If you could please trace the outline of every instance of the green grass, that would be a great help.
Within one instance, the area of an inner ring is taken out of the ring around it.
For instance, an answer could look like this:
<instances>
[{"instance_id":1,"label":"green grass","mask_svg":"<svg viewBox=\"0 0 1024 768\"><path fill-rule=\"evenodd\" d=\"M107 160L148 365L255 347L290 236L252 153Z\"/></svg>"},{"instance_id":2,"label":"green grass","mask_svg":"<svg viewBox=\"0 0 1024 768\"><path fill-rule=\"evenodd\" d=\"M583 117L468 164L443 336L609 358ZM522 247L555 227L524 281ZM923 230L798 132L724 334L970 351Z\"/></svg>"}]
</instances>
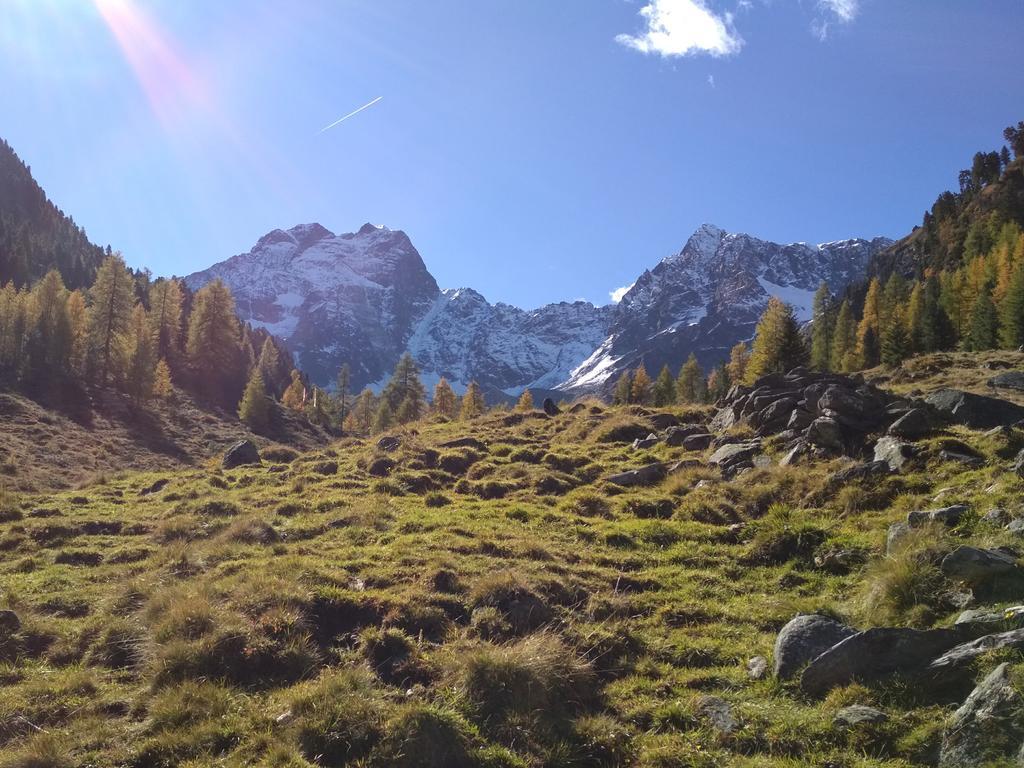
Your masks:
<instances>
[{"instance_id":1,"label":"green grass","mask_svg":"<svg viewBox=\"0 0 1024 768\"><path fill-rule=\"evenodd\" d=\"M1008 544L1007 534L971 516L958 530L923 533L892 558L883 557L886 528L912 510L963 501L980 514L995 504L1016 510L1024 483L1005 468L1008 445L957 429L924 443L960 438L993 460L979 471L927 459L908 475L832 488L827 479L841 462L755 470L729 480L702 466L682 471L652 489L616 489L601 478L652 460L700 459L702 455L662 446L635 453L626 440L650 429L644 413L634 408L528 418L507 426L499 413L465 423L416 425L393 454L377 454L374 441L348 440L310 454L275 448L263 466L224 471L213 467L117 475L75 491L2 497L2 607L16 611L22 626L0 638L0 765L21 766L456 766L789 766L815 764L898 766L926 763L937 741L945 711L892 688L846 688L821 701L806 700L792 686L747 679L747 659L770 654L776 631L798 611L828 611L857 625L944 626L955 616L936 558L959 543ZM837 709L848 703L882 704L891 720L873 731L840 732L831 723ZM741 727L727 736L712 729L697 704L705 694L729 701ZM818 568L814 556L840 548L863 556L843 572ZM464 435L481 439L487 450L439 446ZM156 494L140 493L162 477L170 482ZM679 415L684 422L704 417L697 411Z\"/></svg>"}]
</instances>

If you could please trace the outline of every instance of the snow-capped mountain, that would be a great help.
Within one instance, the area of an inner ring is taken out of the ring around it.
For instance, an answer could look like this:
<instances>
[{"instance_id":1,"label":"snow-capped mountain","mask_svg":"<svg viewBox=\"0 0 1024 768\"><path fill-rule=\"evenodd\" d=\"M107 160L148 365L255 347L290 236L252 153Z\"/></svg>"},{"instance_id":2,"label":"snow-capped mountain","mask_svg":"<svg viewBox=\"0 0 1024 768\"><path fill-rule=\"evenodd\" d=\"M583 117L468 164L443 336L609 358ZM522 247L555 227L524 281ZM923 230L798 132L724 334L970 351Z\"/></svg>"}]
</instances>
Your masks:
<instances>
[{"instance_id":1,"label":"snow-capped mountain","mask_svg":"<svg viewBox=\"0 0 1024 768\"><path fill-rule=\"evenodd\" d=\"M703 225L680 251L642 274L618 304L600 308L582 301L551 304L532 311L490 302L471 288L441 290L405 233L367 224L354 233L336 235L316 223L268 233L252 250L185 278L192 290L218 277L232 289L240 317L283 338L314 383L331 386L342 363L349 362L355 387L382 385L402 353L409 350L418 363L428 386L444 375L458 390L474 379L493 397L518 395L524 388L573 392L607 390L621 371L642 361L653 374L666 362L675 370L692 350L706 366L720 362L737 341L749 338L770 294L792 303L802 318L809 319L812 295L823 279L835 292L864 275L868 259L891 242L885 239L840 241L817 246L775 244Z\"/></svg>"},{"instance_id":2,"label":"snow-capped mountain","mask_svg":"<svg viewBox=\"0 0 1024 768\"><path fill-rule=\"evenodd\" d=\"M220 277L232 290L240 317L284 339L304 371L319 385L331 387L343 362L350 363L354 387L383 384L403 351L409 350L419 364L428 386L444 375L458 391L474 378L491 396L516 395L526 388L552 388L564 381L608 334L611 307L599 308L585 302L551 304L531 313L505 304L490 304L473 289L440 290L406 234L368 224L354 233L336 235L316 223L268 233L252 250L185 278L192 290Z\"/></svg>"},{"instance_id":3,"label":"snow-capped mountain","mask_svg":"<svg viewBox=\"0 0 1024 768\"><path fill-rule=\"evenodd\" d=\"M772 294L793 305L800 320L810 320L813 294L823 280L836 293L863 276L870 258L893 242L885 238L844 240L815 246L799 243L781 246L742 234L730 234L708 223L698 229L679 253L663 259L655 268L643 273L615 307L608 337L558 388L568 390L604 390L624 369L634 367L642 361L652 376L666 363L675 371L692 351L706 368L723 361L736 342L752 338L756 324Z\"/></svg>"}]
</instances>

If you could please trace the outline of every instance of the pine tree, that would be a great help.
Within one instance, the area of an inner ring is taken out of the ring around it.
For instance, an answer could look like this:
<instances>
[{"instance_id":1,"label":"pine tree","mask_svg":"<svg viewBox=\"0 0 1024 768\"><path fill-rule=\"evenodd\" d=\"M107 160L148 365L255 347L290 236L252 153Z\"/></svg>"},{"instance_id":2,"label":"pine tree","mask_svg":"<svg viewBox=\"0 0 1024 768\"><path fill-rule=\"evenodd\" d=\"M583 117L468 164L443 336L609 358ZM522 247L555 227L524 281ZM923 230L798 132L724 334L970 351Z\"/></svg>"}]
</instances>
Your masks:
<instances>
[{"instance_id":1,"label":"pine tree","mask_svg":"<svg viewBox=\"0 0 1024 768\"><path fill-rule=\"evenodd\" d=\"M831 370L831 344L835 320L833 309L833 299L826 283L822 282L814 296L813 307L813 322L811 332L812 339L810 363L813 368L820 371Z\"/></svg>"},{"instance_id":2,"label":"pine tree","mask_svg":"<svg viewBox=\"0 0 1024 768\"><path fill-rule=\"evenodd\" d=\"M306 389L301 374L297 369L293 369L291 373L291 382L283 394L281 400L282 405L293 410L303 410L306 400Z\"/></svg>"},{"instance_id":3,"label":"pine tree","mask_svg":"<svg viewBox=\"0 0 1024 768\"><path fill-rule=\"evenodd\" d=\"M25 307L27 294L19 291L12 282L8 282L0 291L0 372L9 378L16 378L23 361L25 322Z\"/></svg>"},{"instance_id":4,"label":"pine tree","mask_svg":"<svg viewBox=\"0 0 1024 768\"><path fill-rule=\"evenodd\" d=\"M336 384L335 397L338 413L338 423L343 427L351 406L351 397L350 393L351 385L351 371L348 363L343 363L339 371Z\"/></svg>"},{"instance_id":5,"label":"pine tree","mask_svg":"<svg viewBox=\"0 0 1024 768\"><path fill-rule=\"evenodd\" d=\"M418 400L412 396L407 396L402 402L395 416L397 423L404 424L419 420L423 412L424 404L422 400Z\"/></svg>"},{"instance_id":6,"label":"pine tree","mask_svg":"<svg viewBox=\"0 0 1024 768\"><path fill-rule=\"evenodd\" d=\"M144 308L139 303L133 310L131 318L132 337L127 374L127 390L137 405L148 401L153 391L156 361L153 340Z\"/></svg>"},{"instance_id":7,"label":"pine tree","mask_svg":"<svg viewBox=\"0 0 1024 768\"><path fill-rule=\"evenodd\" d=\"M483 394L480 388L475 381L470 381L462 398L462 402L460 418L466 420L474 418L484 413L486 407Z\"/></svg>"},{"instance_id":8,"label":"pine tree","mask_svg":"<svg viewBox=\"0 0 1024 768\"><path fill-rule=\"evenodd\" d=\"M50 270L35 286L31 293L31 332L28 339L28 366L32 376L49 376L62 373L68 369L71 350L71 330L66 308L68 292L58 271Z\"/></svg>"},{"instance_id":9,"label":"pine tree","mask_svg":"<svg viewBox=\"0 0 1024 768\"><path fill-rule=\"evenodd\" d=\"M260 433L265 432L270 425L271 407L271 402L267 395L261 372L258 367L253 369L246 386L238 410L239 419L255 432Z\"/></svg>"},{"instance_id":10,"label":"pine tree","mask_svg":"<svg viewBox=\"0 0 1024 768\"><path fill-rule=\"evenodd\" d=\"M278 390L276 383L279 379L281 364L279 353L272 337L268 336L263 343L256 366L262 380L265 392L272 396L277 396Z\"/></svg>"},{"instance_id":11,"label":"pine tree","mask_svg":"<svg viewBox=\"0 0 1024 768\"><path fill-rule=\"evenodd\" d=\"M856 357L856 327L853 312L848 301L844 300L841 305L837 316L834 328L830 353L830 369L834 371L850 371L858 366L850 364L851 357Z\"/></svg>"},{"instance_id":12,"label":"pine tree","mask_svg":"<svg viewBox=\"0 0 1024 768\"><path fill-rule=\"evenodd\" d=\"M925 282L924 301L924 312L921 327L921 352L931 352L949 348L955 344L956 332L952 321L943 305L940 281L933 275Z\"/></svg>"},{"instance_id":13,"label":"pine tree","mask_svg":"<svg viewBox=\"0 0 1024 768\"><path fill-rule=\"evenodd\" d=\"M646 404L650 401L652 383L642 361L633 374L630 402L640 404Z\"/></svg>"},{"instance_id":14,"label":"pine tree","mask_svg":"<svg viewBox=\"0 0 1024 768\"><path fill-rule=\"evenodd\" d=\"M95 282L90 290L91 307L89 313L89 357L101 385L106 385L112 373L118 379L124 368L131 328L131 315L134 302L134 285L131 275L119 254L107 257L100 266Z\"/></svg>"},{"instance_id":15,"label":"pine tree","mask_svg":"<svg viewBox=\"0 0 1024 768\"><path fill-rule=\"evenodd\" d=\"M239 392L245 385L248 362L242 354L240 326L235 313L234 301L227 286L218 279L202 287L195 296L189 321L187 345L186 349L189 361L200 382L200 389L208 396L216 398L223 403L235 403Z\"/></svg>"},{"instance_id":16,"label":"pine tree","mask_svg":"<svg viewBox=\"0 0 1024 768\"><path fill-rule=\"evenodd\" d=\"M904 316L904 321L906 333L908 354L919 352L922 348L923 326L925 313L924 308L924 285L920 282L915 282L907 302L907 310Z\"/></svg>"},{"instance_id":17,"label":"pine tree","mask_svg":"<svg viewBox=\"0 0 1024 768\"><path fill-rule=\"evenodd\" d=\"M157 365L154 376L153 391L153 395L160 400L170 400L173 396L173 386L170 368L165 360L161 359Z\"/></svg>"},{"instance_id":18,"label":"pine tree","mask_svg":"<svg viewBox=\"0 0 1024 768\"><path fill-rule=\"evenodd\" d=\"M883 289L881 297L880 334L884 337L886 327L893 313L897 310L902 310L907 300L907 284L903 277L897 272L893 272L888 279Z\"/></svg>"},{"instance_id":19,"label":"pine tree","mask_svg":"<svg viewBox=\"0 0 1024 768\"><path fill-rule=\"evenodd\" d=\"M624 370L617 381L613 395L613 404L618 405L625 405L631 403L633 381L631 371Z\"/></svg>"},{"instance_id":20,"label":"pine tree","mask_svg":"<svg viewBox=\"0 0 1024 768\"><path fill-rule=\"evenodd\" d=\"M746 383L750 384L766 374L776 372L784 372L807 362L807 353L796 318L791 307L774 296L769 299L767 307L757 326L751 357L746 372Z\"/></svg>"},{"instance_id":21,"label":"pine tree","mask_svg":"<svg viewBox=\"0 0 1024 768\"><path fill-rule=\"evenodd\" d=\"M346 427L349 431L365 433L370 430L377 407L375 394L369 388L365 388L356 399L349 418Z\"/></svg>"},{"instance_id":22,"label":"pine tree","mask_svg":"<svg viewBox=\"0 0 1024 768\"><path fill-rule=\"evenodd\" d=\"M869 285L860 322L857 328L857 354L860 366L866 368L874 367L879 364L880 350L879 343L881 327L882 307L881 287L878 278L872 278Z\"/></svg>"},{"instance_id":23,"label":"pine tree","mask_svg":"<svg viewBox=\"0 0 1024 768\"><path fill-rule=\"evenodd\" d=\"M965 348L971 351L982 351L996 348L998 337L998 313L992 298L990 285L985 285L976 299L971 314L970 324L967 337L965 341Z\"/></svg>"},{"instance_id":24,"label":"pine tree","mask_svg":"<svg viewBox=\"0 0 1024 768\"><path fill-rule=\"evenodd\" d=\"M516 405L516 410L522 412L529 412L534 410L534 401L531 393L529 389L524 389Z\"/></svg>"},{"instance_id":25,"label":"pine tree","mask_svg":"<svg viewBox=\"0 0 1024 768\"><path fill-rule=\"evenodd\" d=\"M456 394L445 378L441 377L435 387L433 395L432 406L435 413L448 419L454 419L458 414L458 405Z\"/></svg>"},{"instance_id":26,"label":"pine tree","mask_svg":"<svg viewBox=\"0 0 1024 768\"><path fill-rule=\"evenodd\" d=\"M712 402L716 402L725 396L728 392L731 386L726 365L721 365L711 371L707 379L708 399Z\"/></svg>"},{"instance_id":27,"label":"pine tree","mask_svg":"<svg viewBox=\"0 0 1024 768\"><path fill-rule=\"evenodd\" d=\"M671 373L667 364L664 365L655 381L653 389L653 396L654 404L659 407L663 407L671 405L676 402L676 383Z\"/></svg>"},{"instance_id":28,"label":"pine tree","mask_svg":"<svg viewBox=\"0 0 1024 768\"><path fill-rule=\"evenodd\" d=\"M160 358L166 360L175 359L179 352L183 309L183 294L180 283L174 279L160 278L149 289L149 318L151 330L156 343L156 352Z\"/></svg>"},{"instance_id":29,"label":"pine tree","mask_svg":"<svg viewBox=\"0 0 1024 768\"><path fill-rule=\"evenodd\" d=\"M999 337L1000 345L1005 348L1014 349L1024 345L1024 260L1018 262L1011 278L1005 295L999 307L1000 321Z\"/></svg>"},{"instance_id":30,"label":"pine tree","mask_svg":"<svg viewBox=\"0 0 1024 768\"><path fill-rule=\"evenodd\" d=\"M730 358L726 368L729 380L734 383L738 383L745 380L747 367L750 359L750 350L746 342L740 342L733 346L730 352Z\"/></svg>"},{"instance_id":31,"label":"pine tree","mask_svg":"<svg viewBox=\"0 0 1024 768\"><path fill-rule=\"evenodd\" d=\"M899 365L907 355L908 341L905 321L902 310L897 305L889 312L881 341L881 362L888 367L894 367Z\"/></svg>"},{"instance_id":32,"label":"pine tree","mask_svg":"<svg viewBox=\"0 0 1024 768\"><path fill-rule=\"evenodd\" d=\"M695 356L692 352L680 370L676 388L678 401L683 404L702 402L706 396L704 373Z\"/></svg>"}]
</instances>

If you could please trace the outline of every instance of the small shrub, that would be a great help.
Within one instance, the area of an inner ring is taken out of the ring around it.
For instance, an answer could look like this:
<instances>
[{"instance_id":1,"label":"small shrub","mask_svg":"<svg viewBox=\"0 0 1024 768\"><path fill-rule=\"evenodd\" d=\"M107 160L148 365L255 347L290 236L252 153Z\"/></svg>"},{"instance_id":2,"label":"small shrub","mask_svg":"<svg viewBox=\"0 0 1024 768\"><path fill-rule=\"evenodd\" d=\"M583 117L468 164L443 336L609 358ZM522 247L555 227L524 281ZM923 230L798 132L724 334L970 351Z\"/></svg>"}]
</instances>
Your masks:
<instances>
[{"instance_id":1,"label":"small shrub","mask_svg":"<svg viewBox=\"0 0 1024 768\"><path fill-rule=\"evenodd\" d=\"M609 517L610 508L607 500L602 496L596 493L588 491L580 491L563 501L562 508L566 512L586 517Z\"/></svg>"},{"instance_id":2,"label":"small shrub","mask_svg":"<svg viewBox=\"0 0 1024 768\"><path fill-rule=\"evenodd\" d=\"M427 508L439 508L451 504L451 500L441 492L430 492L424 498L424 503Z\"/></svg>"},{"instance_id":3,"label":"small shrub","mask_svg":"<svg viewBox=\"0 0 1024 768\"><path fill-rule=\"evenodd\" d=\"M385 709L367 674L357 669L340 668L323 674L318 680L305 686L292 701L291 709L296 719L295 728L299 745L306 758L321 765L347 765L364 758L379 740L383 732Z\"/></svg>"},{"instance_id":4,"label":"small shrub","mask_svg":"<svg viewBox=\"0 0 1024 768\"><path fill-rule=\"evenodd\" d=\"M240 515L242 512L241 508L234 502L223 500L211 500L199 506L196 511L201 515L211 517L231 517Z\"/></svg>"},{"instance_id":5,"label":"small shrub","mask_svg":"<svg viewBox=\"0 0 1024 768\"><path fill-rule=\"evenodd\" d=\"M387 724L386 733L379 752L379 759L373 763L394 768L476 768L477 764L471 749L471 731L459 715L449 710L426 704L412 703L403 706Z\"/></svg>"},{"instance_id":6,"label":"small shrub","mask_svg":"<svg viewBox=\"0 0 1024 768\"><path fill-rule=\"evenodd\" d=\"M283 446L271 446L264 449L261 454L262 458L271 463L290 464L299 456L298 452L290 448Z\"/></svg>"},{"instance_id":7,"label":"small shrub","mask_svg":"<svg viewBox=\"0 0 1024 768\"><path fill-rule=\"evenodd\" d=\"M470 597L473 608L491 607L500 612L508 622L514 634L521 635L539 628L552 619L552 612L544 600L534 591L512 573L494 573L483 577L474 585Z\"/></svg>"},{"instance_id":8,"label":"small shrub","mask_svg":"<svg viewBox=\"0 0 1024 768\"><path fill-rule=\"evenodd\" d=\"M393 628L374 628L363 631L361 638L361 652L373 670L384 682L405 687L414 682L422 682L424 677L421 667L418 649L414 641L400 630Z\"/></svg>"}]
</instances>

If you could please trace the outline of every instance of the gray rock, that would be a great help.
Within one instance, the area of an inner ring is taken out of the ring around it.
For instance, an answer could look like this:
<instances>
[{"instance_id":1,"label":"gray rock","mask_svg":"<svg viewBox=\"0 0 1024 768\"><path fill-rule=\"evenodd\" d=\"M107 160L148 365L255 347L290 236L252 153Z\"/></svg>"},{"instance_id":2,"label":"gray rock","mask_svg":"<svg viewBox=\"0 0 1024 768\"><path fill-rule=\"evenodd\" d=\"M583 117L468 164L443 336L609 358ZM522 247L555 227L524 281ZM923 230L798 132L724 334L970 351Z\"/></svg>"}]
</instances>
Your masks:
<instances>
[{"instance_id":1,"label":"gray rock","mask_svg":"<svg viewBox=\"0 0 1024 768\"><path fill-rule=\"evenodd\" d=\"M934 660L929 665L929 671L944 671L961 668L983 654L996 650L1006 648L1019 648L1024 647L1024 629L1019 628L1012 630L986 635L972 641L955 646Z\"/></svg>"},{"instance_id":2,"label":"gray rock","mask_svg":"<svg viewBox=\"0 0 1024 768\"><path fill-rule=\"evenodd\" d=\"M793 678L802 667L843 640L855 634L855 630L829 617L815 614L802 614L791 620L780 630L774 645L774 675L783 680Z\"/></svg>"},{"instance_id":3,"label":"gray rock","mask_svg":"<svg viewBox=\"0 0 1024 768\"><path fill-rule=\"evenodd\" d=\"M557 416L562 412L551 397L544 399L542 406L545 413L549 416Z\"/></svg>"},{"instance_id":4,"label":"gray rock","mask_svg":"<svg viewBox=\"0 0 1024 768\"><path fill-rule=\"evenodd\" d=\"M947 507L924 511L913 511L907 514L907 523L913 528L919 528L935 522L950 527L955 527L969 510L966 504L958 504Z\"/></svg>"},{"instance_id":5,"label":"gray rock","mask_svg":"<svg viewBox=\"0 0 1024 768\"><path fill-rule=\"evenodd\" d=\"M646 438L633 440L632 448L635 450L646 450L654 447L660 442L660 438L655 434L649 434Z\"/></svg>"},{"instance_id":6,"label":"gray rock","mask_svg":"<svg viewBox=\"0 0 1024 768\"><path fill-rule=\"evenodd\" d=\"M913 458L916 453L914 446L891 436L884 436L877 441L874 448L874 461L885 461L893 472L899 472L909 460Z\"/></svg>"},{"instance_id":7,"label":"gray rock","mask_svg":"<svg viewBox=\"0 0 1024 768\"><path fill-rule=\"evenodd\" d=\"M814 420L814 416L806 410L802 408L798 408L793 410L787 423L787 428L792 430L801 431L805 430Z\"/></svg>"},{"instance_id":8,"label":"gray rock","mask_svg":"<svg viewBox=\"0 0 1024 768\"><path fill-rule=\"evenodd\" d=\"M1008 401L952 389L944 389L931 394L926 399L927 403L952 422L966 426L972 429L985 430L995 427L1012 425L1024 418L1024 408Z\"/></svg>"},{"instance_id":9,"label":"gray rock","mask_svg":"<svg viewBox=\"0 0 1024 768\"><path fill-rule=\"evenodd\" d=\"M919 408L913 408L890 425L886 432L890 435L911 440L919 439L928 435L932 430L932 426L926 412Z\"/></svg>"},{"instance_id":10,"label":"gray rock","mask_svg":"<svg viewBox=\"0 0 1024 768\"><path fill-rule=\"evenodd\" d=\"M401 444L401 439L397 436L384 436L377 441L377 449L382 452L388 453L397 450Z\"/></svg>"},{"instance_id":11,"label":"gray rock","mask_svg":"<svg viewBox=\"0 0 1024 768\"><path fill-rule=\"evenodd\" d=\"M754 457L760 451L761 445L760 441L750 441L724 445L716 450L708 460L709 464L716 465L728 472L744 466L752 466Z\"/></svg>"},{"instance_id":12,"label":"gray rock","mask_svg":"<svg viewBox=\"0 0 1024 768\"><path fill-rule=\"evenodd\" d=\"M984 457L969 455L961 452L946 450L939 451L939 458L943 461L962 464L971 468L976 468L984 466L985 462Z\"/></svg>"},{"instance_id":13,"label":"gray rock","mask_svg":"<svg viewBox=\"0 0 1024 768\"><path fill-rule=\"evenodd\" d=\"M790 417L797 405L798 401L797 397L785 397L776 400L758 413L757 420L761 432L767 434L780 428L788 423Z\"/></svg>"},{"instance_id":14,"label":"gray rock","mask_svg":"<svg viewBox=\"0 0 1024 768\"><path fill-rule=\"evenodd\" d=\"M1011 533L1020 536L1024 535L1024 518L1015 518L1006 525L1006 530Z\"/></svg>"},{"instance_id":15,"label":"gray rock","mask_svg":"<svg viewBox=\"0 0 1024 768\"><path fill-rule=\"evenodd\" d=\"M1018 371L1006 371L988 379L987 385L995 389L1007 389L1019 391L1024 391L1024 372Z\"/></svg>"},{"instance_id":16,"label":"gray rock","mask_svg":"<svg viewBox=\"0 0 1024 768\"><path fill-rule=\"evenodd\" d=\"M1022 449L1015 458L1013 466L1013 470L1019 477L1024 477L1024 449Z\"/></svg>"},{"instance_id":17,"label":"gray rock","mask_svg":"<svg viewBox=\"0 0 1024 768\"><path fill-rule=\"evenodd\" d=\"M665 430L665 443L672 447L681 447L685 439L694 435L706 433L706 429L699 425L694 425L671 426Z\"/></svg>"},{"instance_id":18,"label":"gray rock","mask_svg":"<svg viewBox=\"0 0 1024 768\"><path fill-rule=\"evenodd\" d=\"M650 418L651 426L656 430L664 432L673 427L679 426L680 422L677 416L670 413L661 412L653 414Z\"/></svg>"},{"instance_id":19,"label":"gray rock","mask_svg":"<svg viewBox=\"0 0 1024 768\"><path fill-rule=\"evenodd\" d=\"M884 723L889 719L885 713L872 707L863 705L852 705L843 708L838 711L833 721L836 726L843 728L850 728L862 725L872 725Z\"/></svg>"},{"instance_id":20,"label":"gray rock","mask_svg":"<svg viewBox=\"0 0 1024 768\"><path fill-rule=\"evenodd\" d=\"M819 412L831 411L835 414L835 418L843 425L856 431L863 432L869 431L872 427L878 424L880 416L883 412L879 402L874 397L868 397L839 385L832 385L827 388L818 401Z\"/></svg>"},{"instance_id":21,"label":"gray rock","mask_svg":"<svg viewBox=\"0 0 1024 768\"><path fill-rule=\"evenodd\" d=\"M779 461L780 466L789 466L797 464L801 458L807 455L811 450L809 444L800 439Z\"/></svg>"},{"instance_id":22,"label":"gray rock","mask_svg":"<svg viewBox=\"0 0 1024 768\"><path fill-rule=\"evenodd\" d=\"M710 430L717 433L723 433L735 426L740 420L740 412L733 406L728 406L718 411L709 426Z\"/></svg>"},{"instance_id":23,"label":"gray rock","mask_svg":"<svg viewBox=\"0 0 1024 768\"><path fill-rule=\"evenodd\" d=\"M240 466L249 465L261 465L261 460L257 448L250 440L241 440L232 445L225 453L223 458L222 465L224 469L232 469Z\"/></svg>"},{"instance_id":24,"label":"gray rock","mask_svg":"<svg viewBox=\"0 0 1024 768\"><path fill-rule=\"evenodd\" d=\"M1003 508L995 507L988 510L981 518L982 521L989 524L1002 526L1010 521L1009 515Z\"/></svg>"},{"instance_id":25,"label":"gray rock","mask_svg":"<svg viewBox=\"0 0 1024 768\"><path fill-rule=\"evenodd\" d=\"M848 637L814 659L801 675L800 688L808 695L821 696L833 688L848 685L854 682L869 684L896 676L907 677L921 672L929 662L957 644L964 637L959 631L950 629L919 630L900 628L873 628Z\"/></svg>"},{"instance_id":26,"label":"gray rock","mask_svg":"<svg viewBox=\"0 0 1024 768\"><path fill-rule=\"evenodd\" d=\"M747 662L747 671L748 677L752 680L761 680L767 675L768 669L768 661L762 656L754 656Z\"/></svg>"},{"instance_id":27,"label":"gray rock","mask_svg":"<svg viewBox=\"0 0 1024 768\"><path fill-rule=\"evenodd\" d=\"M860 480L877 477L883 477L889 475L892 471L887 462L881 461L872 461L852 465L836 472L829 479L829 486L835 486L842 485L854 480Z\"/></svg>"},{"instance_id":28,"label":"gray rock","mask_svg":"<svg viewBox=\"0 0 1024 768\"><path fill-rule=\"evenodd\" d=\"M696 705L697 711L719 732L726 735L733 733L740 725L732 713L731 705L725 700L717 696L706 695L699 698Z\"/></svg>"},{"instance_id":29,"label":"gray rock","mask_svg":"<svg viewBox=\"0 0 1024 768\"><path fill-rule=\"evenodd\" d=\"M986 626L999 625L1004 622L1004 618L1003 614L986 609L974 609L963 611L954 622L954 626L963 626L967 627L976 626Z\"/></svg>"},{"instance_id":30,"label":"gray rock","mask_svg":"<svg viewBox=\"0 0 1024 768\"><path fill-rule=\"evenodd\" d=\"M848 572L851 568L863 561L860 552L850 549L832 549L814 557L815 566L827 572L840 574Z\"/></svg>"},{"instance_id":31,"label":"gray rock","mask_svg":"<svg viewBox=\"0 0 1024 768\"><path fill-rule=\"evenodd\" d=\"M682 445L686 450L697 451L701 451L706 449L710 446L714 439L714 435L705 433L706 434L694 434L687 437L683 440Z\"/></svg>"},{"instance_id":32,"label":"gray rock","mask_svg":"<svg viewBox=\"0 0 1024 768\"><path fill-rule=\"evenodd\" d=\"M660 463L653 463L640 468L613 475L606 478L607 482L624 487L643 486L653 485L663 480L667 473L666 467Z\"/></svg>"},{"instance_id":33,"label":"gray rock","mask_svg":"<svg viewBox=\"0 0 1024 768\"><path fill-rule=\"evenodd\" d=\"M1016 558L1007 552L993 549L983 549L962 545L944 557L941 564L942 573L950 578L971 583L980 583L1000 574L1008 573L1016 568Z\"/></svg>"},{"instance_id":34,"label":"gray rock","mask_svg":"<svg viewBox=\"0 0 1024 768\"><path fill-rule=\"evenodd\" d=\"M1020 714L1024 701L1011 682L1008 663L1001 663L977 686L949 720L943 734L939 762L940 768L970 768L1001 762L1009 763L1017 754L1024 737L1024 724Z\"/></svg>"},{"instance_id":35,"label":"gray rock","mask_svg":"<svg viewBox=\"0 0 1024 768\"><path fill-rule=\"evenodd\" d=\"M808 441L824 449L839 452L843 451L844 445L842 430L838 422L832 418L821 417L814 420L807 429L806 436Z\"/></svg>"}]
</instances>

